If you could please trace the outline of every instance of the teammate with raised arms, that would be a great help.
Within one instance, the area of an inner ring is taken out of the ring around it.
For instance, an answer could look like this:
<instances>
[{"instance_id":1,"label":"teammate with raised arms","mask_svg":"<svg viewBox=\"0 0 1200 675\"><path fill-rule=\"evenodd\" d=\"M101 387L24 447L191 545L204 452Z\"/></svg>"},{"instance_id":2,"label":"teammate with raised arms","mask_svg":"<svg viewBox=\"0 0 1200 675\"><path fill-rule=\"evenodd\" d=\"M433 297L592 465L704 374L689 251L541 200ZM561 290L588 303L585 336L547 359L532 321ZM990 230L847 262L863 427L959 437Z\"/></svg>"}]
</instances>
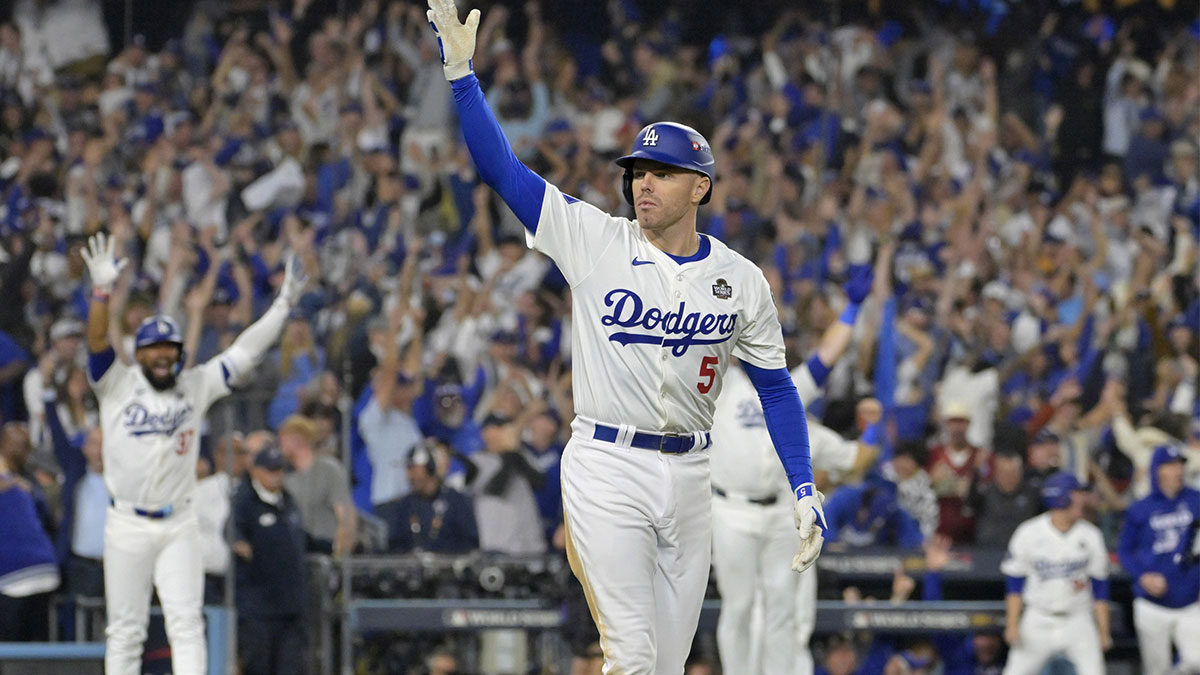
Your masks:
<instances>
[{"instance_id":1,"label":"teammate with raised arms","mask_svg":"<svg viewBox=\"0 0 1200 675\"><path fill-rule=\"evenodd\" d=\"M116 258L113 241L101 232L90 239L83 255L92 283L87 336L89 354L88 375L98 399L105 475L111 505L106 519L103 557L107 614L105 672L109 675L135 675L141 672L143 643L146 639L151 588L158 590L172 655L172 671L177 675L201 675L207 672L202 608L204 575L201 562L198 524L191 503L197 481L195 469L199 448L199 434L207 409L230 391L230 383L260 365L264 353L274 343L306 282L289 259L278 297L260 319L245 330L225 352L202 365L184 370L183 336L174 320L162 314L146 318L136 332L135 366L119 361L109 339L108 293L128 260Z\"/></svg>"}]
</instances>

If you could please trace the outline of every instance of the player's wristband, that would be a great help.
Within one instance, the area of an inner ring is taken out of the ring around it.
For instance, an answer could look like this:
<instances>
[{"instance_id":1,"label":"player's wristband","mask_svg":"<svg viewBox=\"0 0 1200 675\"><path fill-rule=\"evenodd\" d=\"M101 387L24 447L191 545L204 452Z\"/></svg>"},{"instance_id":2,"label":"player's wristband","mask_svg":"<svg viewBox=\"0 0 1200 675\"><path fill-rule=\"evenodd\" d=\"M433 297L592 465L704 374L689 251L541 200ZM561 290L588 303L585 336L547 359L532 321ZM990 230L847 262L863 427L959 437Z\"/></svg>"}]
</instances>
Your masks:
<instances>
[{"instance_id":1,"label":"player's wristband","mask_svg":"<svg viewBox=\"0 0 1200 675\"><path fill-rule=\"evenodd\" d=\"M93 287L91 296L93 301L102 302L107 302L110 297L110 289L99 287Z\"/></svg>"},{"instance_id":2,"label":"player's wristband","mask_svg":"<svg viewBox=\"0 0 1200 675\"><path fill-rule=\"evenodd\" d=\"M814 483L805 483L796 488L795 493L797 500L801 499L807 496L815 496L816 492Z\"/></svg>"},{"instance_id":3,"label":"player's wristband","mask_svg":"<svg viewBox=\"0 0 1200 675\"><path fill-rule=\"evenodd\" d=\"M853 326L856 322L860 308L860 304L851 302L847 305L839 318L839 321L848 325Z\"/></svg>"}]
</instances>

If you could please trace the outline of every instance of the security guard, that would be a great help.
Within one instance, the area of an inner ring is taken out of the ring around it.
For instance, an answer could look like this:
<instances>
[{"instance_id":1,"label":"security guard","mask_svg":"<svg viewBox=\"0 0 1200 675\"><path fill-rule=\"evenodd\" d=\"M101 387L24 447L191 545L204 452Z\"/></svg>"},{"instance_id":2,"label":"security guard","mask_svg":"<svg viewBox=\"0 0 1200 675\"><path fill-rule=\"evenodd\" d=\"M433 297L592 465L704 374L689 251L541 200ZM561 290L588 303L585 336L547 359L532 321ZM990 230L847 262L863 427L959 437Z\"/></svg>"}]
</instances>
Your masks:
<instances>
[{"instance_id":1,"label":"security guard","mask_svg":"<svg viewBox=\"0 0 1200 675\"><path fill-rule=\"evenodd\" d=\"M243 675L286 673L305 673L306 638L303 618L305 595L304 553L306 549L306 536L298 508L283 486L285 462L277 447L268 447L256 455L248 479L240 485L234 499L233 511L235 543L232 548L238 559L236 572L239 650Z\"/></svg>"}]
</instances>

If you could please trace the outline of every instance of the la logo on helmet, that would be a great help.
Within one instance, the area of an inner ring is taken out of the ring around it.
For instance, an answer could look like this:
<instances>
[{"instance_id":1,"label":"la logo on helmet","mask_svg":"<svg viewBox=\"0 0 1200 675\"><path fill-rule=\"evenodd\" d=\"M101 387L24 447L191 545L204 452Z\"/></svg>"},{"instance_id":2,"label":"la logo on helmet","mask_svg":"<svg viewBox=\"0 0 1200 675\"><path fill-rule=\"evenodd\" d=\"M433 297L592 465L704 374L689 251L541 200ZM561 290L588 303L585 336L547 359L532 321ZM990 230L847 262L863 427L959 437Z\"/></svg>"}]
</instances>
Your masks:
<instances>
[{"instance_id":1,"label":"la logo on helmet","mask_svg":"<svg viewBox=\"0 0 1200 675\"><path fill-rule=\"evenodd\" d=\"M652 126L646 133L642 142L643 146L656 146L659 138L655 129Z\"/></svg>"}]
</instances>

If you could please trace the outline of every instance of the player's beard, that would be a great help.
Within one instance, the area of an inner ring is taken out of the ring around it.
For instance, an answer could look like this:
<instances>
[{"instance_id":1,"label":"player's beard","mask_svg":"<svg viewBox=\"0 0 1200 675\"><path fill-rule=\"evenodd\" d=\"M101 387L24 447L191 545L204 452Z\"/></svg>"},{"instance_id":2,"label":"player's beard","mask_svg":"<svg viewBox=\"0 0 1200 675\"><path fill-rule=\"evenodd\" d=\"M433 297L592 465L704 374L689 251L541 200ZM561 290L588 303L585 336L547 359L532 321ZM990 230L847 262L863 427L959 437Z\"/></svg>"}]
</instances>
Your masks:
<instances>
[{"instance_id":1,"label":"player's beard","mask_svg":"<svg viewBox=\"0 0 1200 675\"><path fill-rule=\"evenodd\" d=\"M166 391L174 388L176 383L176 376L174 372L170 372L167 376L161 377L155 376L150 368L144 367L142 368L144 376L154 389L158 391Z\"/></svg>"}]
</instances>

